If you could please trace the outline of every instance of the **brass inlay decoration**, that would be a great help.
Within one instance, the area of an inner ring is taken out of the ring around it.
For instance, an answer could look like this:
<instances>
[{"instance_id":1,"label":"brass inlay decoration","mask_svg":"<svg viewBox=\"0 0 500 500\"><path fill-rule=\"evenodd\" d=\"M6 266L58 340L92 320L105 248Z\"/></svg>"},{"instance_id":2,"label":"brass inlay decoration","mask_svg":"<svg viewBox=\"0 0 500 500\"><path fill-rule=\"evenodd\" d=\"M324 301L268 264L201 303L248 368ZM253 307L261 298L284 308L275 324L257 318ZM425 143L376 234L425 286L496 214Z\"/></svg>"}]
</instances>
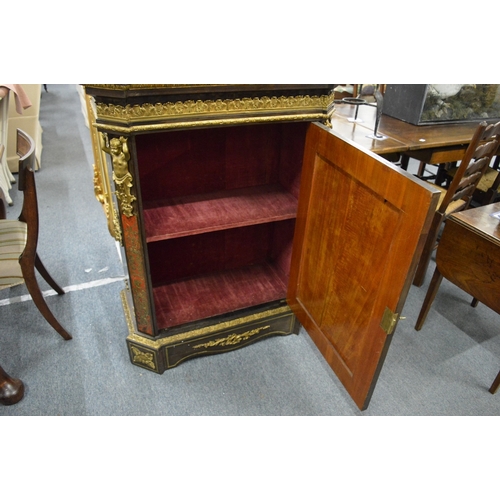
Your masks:
<instances>
[{"instance_id":1,"label":"brass inlay decoration","mask_svg":"<svg viewBox=\"0 0 500 500\"><path fill-rule=\"evenodd\" d=\"M131 335L135 334L136 330L133 320L126 294L126 290L122 290L120 293L121 298L122 302L122 306L124 310L125 317L129 333ZM127 283L127 289L128 287L128 281Z\"/></svg>"},{"instance_id":2,"label":"brass inlay decoration","mask_svg":"<svg viewBox=\"0 0 500 500\"><path fill-rule=\"evenodd\" d=\"M268 326L257 328L244 333L238 334L234 334L215 340L202 344L194 346L194 349L217 347L231 346L236 345L240 343L249 339L262 331L270 328L269 324Z\"/></svg>"},{"instance_id":3,"label":"brass inlay decoration","mask_svg":"<svg viewBox=\"0 0 500 500\"><path fill-rule=\"evenodd\" d=\"M113 179L115 183L116 191L116 195L120 204L121 213L127 217L133 217L133 202L137 199L131 192L133 185L133 178L128 169L130 157L130 154L128 149L127 138L122 136L119 138L113 138L109 140L107 134L100 134L101 140L101 149L111 155L113 167Z\"/></svg>"},{"instance_id":4,"label":"brass inlay decoration","mask_svg":"<svg viewBox=\"0 0 500 500\"><path fill-rule=\"evenodd\" d=\"M269 310L264 312L242 317L237 319L194 330L180 334L162 338L156 340L147 338L140 336L135 333L129 335L128 340L139 343L152 348L156 349L164 346L173 345L189 341L202 335L207 336L214 333L228 329L233 328L233 329L246 323L250 323L265 320L270 317L282 315L292 315L291 310L287 305L279 308Z\"/></svg>"},{"instance_id":5,"label":"brass inlay decoration","mask_svg":"<svg viewBox=\"0 0 500 500\"><path fill-rule=\"evenodd\" d=\"M148 367L156 371L156 365L154 361L154 354L149 352L142 351L134 346L130 347L133 357L133 363L138 363Z\"/></svg>"},{"instance_id":6,"label":"brass inlay decoration","mask_svg":"<svg viewBox=\"0 0 500 500\"><path fill-rule=\"evenodd\" d=\"M399 314L393 312L387 307L386 307L381 323L381 328L385 331L387 335L391 335L393 333L397 323L398 317L399 319Z\"/></svg>"}]
</instances>

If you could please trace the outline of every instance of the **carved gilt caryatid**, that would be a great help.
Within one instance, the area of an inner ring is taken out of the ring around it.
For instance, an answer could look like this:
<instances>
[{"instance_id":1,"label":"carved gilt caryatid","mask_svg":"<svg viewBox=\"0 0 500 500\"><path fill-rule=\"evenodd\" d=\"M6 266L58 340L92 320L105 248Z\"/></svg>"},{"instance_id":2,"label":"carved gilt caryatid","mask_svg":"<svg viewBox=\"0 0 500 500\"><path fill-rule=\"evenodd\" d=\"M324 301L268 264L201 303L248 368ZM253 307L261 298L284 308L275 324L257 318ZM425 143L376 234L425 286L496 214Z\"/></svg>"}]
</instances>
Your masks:
<instances>
[{"instance_id":1,"label":"carved gilt caryatid","mask_svg":"<svg viewBox=\"0 0 500 500\"><path fill-rule=\"evenodd\" d=\"M130 155L127 142L127 138L123 137L109 139L107 134L100 134L101 140L101 149L111 155L113 167L113 178L116 189L116 195L120 205L121 213L127 217L131 217L134 215L133 208L133 204L136 198L132 193L133 182L133 178L129 171L129 165Z\"/></svg>"}]
</instances>

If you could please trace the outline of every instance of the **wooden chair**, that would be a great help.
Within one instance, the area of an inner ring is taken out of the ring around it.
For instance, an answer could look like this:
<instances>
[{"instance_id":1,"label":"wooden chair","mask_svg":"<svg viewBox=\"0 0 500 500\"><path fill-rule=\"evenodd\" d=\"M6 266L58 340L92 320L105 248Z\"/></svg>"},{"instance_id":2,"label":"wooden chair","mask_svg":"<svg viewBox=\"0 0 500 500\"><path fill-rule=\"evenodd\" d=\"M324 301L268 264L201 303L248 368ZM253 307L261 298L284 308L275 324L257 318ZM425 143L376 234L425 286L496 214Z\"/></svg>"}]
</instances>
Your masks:
<instances>
[{"instance_id":1,"label":"wooden chair","mask_svg":"<svg viewBox=\"0 0 500 500\"><path fill-rule=\"evenodd\" d=\"M34 168L35 158L35 148L34 141L24 132L17 129L17 152L20 157L18 185L20 191L24 193L21 213L18 220L5 220L5 205L0 200L0 289L6 288L25 283L34 303L47 321L65 340L72 339L71 335L63 328L54 316L47 305L38 284L35 272L35 268L45 280L59 295L64 294L64 290L54 281L43 265L37 253L39 222Z\"/></svg>"},{"instance_id":2,"label":"wooden chair","mask_svg":"<svg viewBox=\"0 0 500 500\"><path fill-rule=\"evenodd\" d=\"M443 224L450 215L457 212L468 208L477 185L490 163L492 156L497 149L498 145L496 138L491 139L497 131L496 125L487 125L485 121L478 126L472 139L448 189L432 185L441 191L441 198L434 216L415 275L413 284L420 287L423 283L433 252L437 246L439 232Z\"/></svg>"},{"instance_id":3,"label":"wooden chair","mask_svg":"<svg viewBox=\"0 0 500 500\"><path fill-rule=\"evenodd\" d=\"M487 168L484 173L475 189L473 196L473 201L480 205L485 205L495 202L500 196L500 147L493 153L492 158L496 156L496 158L491 168ZM494 125L490 137L500 139L500 121ZM447 181L448 186L450 184L458 169L457 167L449 169L446 173Z\"/></svg>"}]
</instances>

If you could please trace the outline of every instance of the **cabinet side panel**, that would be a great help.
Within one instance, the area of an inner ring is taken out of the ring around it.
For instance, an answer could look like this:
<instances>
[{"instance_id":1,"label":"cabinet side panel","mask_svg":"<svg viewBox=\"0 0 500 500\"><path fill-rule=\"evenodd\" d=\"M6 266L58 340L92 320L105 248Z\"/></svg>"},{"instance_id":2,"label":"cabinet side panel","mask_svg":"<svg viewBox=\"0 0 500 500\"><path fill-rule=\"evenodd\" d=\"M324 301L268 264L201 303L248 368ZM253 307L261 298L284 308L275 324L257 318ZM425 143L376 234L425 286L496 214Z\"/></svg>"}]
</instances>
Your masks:
<instances>
[{"instance_id":1,"label":"cabinet side panel","mask_svg":"<svg viewBox=\"0 0 500 500\"><path fill-rule=\"evenodd\" d=\"M127 217L122 215L123 238L126 252L128 268L134 303L134 307L138 330L143 333L154 335L154 329L153 320L151 316L151 305L149 301L149 297L144 259L144 250L142 246L138 224L137 217Z\"/></svg>"}]
</instances>

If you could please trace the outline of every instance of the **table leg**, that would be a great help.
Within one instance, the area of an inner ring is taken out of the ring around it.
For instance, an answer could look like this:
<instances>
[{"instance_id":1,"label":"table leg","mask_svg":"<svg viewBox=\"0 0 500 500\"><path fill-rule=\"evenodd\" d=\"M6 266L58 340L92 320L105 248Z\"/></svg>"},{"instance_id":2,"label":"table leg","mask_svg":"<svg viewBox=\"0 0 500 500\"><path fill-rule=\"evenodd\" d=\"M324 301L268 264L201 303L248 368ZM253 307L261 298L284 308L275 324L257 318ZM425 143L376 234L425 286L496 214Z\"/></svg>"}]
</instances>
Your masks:
<instances>
[{"instance_id":1,"label":"table leg","mask_svg":"<svg viewBox=\"0 0 500 500\"><path fill-rule=\"evenodd\" d=\"M409 161L410 157L406 155L402 154L401 157L400 162L401 160L401 168L406 171L408 170Z\"/></svg>"},{"instance_id":2,"label":"table leg","mask_svg":"<svg viewBox=\"0 0 500 500\"><path fill-rule=\"evenodd\" d=\"M21 380L12 378L5 372L0 365L0 404L5 405L13 405L19 402L23 398L24 394L24 385Z\"/></svg>"}]
</instances>

